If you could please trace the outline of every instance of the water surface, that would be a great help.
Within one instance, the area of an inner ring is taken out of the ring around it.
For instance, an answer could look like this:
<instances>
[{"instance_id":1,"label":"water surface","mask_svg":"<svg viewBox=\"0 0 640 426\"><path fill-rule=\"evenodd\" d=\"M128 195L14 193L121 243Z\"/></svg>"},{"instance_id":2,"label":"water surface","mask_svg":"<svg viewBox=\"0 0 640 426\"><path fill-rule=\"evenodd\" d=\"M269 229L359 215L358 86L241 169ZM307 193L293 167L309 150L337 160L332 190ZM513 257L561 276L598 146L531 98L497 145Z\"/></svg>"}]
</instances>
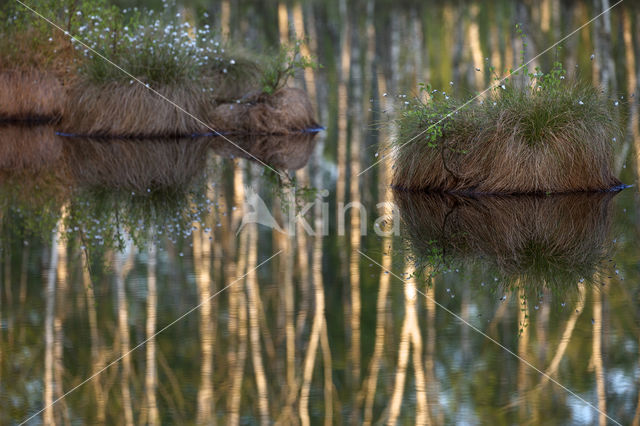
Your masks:
<instances>
[{"instance_id":1,"label":"water surface","mask_svg":"<svg viewBox=\"0 0 640 426\"><path fill-rule=\"evenodd\" d=\"M58 136L52 126L0 126L0 423L121 424L301 423L562 424L629 424L640 421L640 363L639 346L640 214L636 171L640 144L637 102L621 104L629 126L616 148L614 170L624 183L637 185L619 193L529 197L457 197L446 195L393 193L387 188L392 165L385 161L358 175L384 155L379 145L394 137L396 130L388 121L423 80L439 89L464 94L484 89L491 79L483 65L487 60L501 70L517 64L522 45L512 25L526 22L528 58L599 13L590 3L547 0L532 6L509 2L460 4L317 1L287 3L215 2L207 8L211 20L235 36L262 48L298 34L310 35L308 48L325 67L297 75L293 84L307 89L327 130L316 136L234 139L239 148L215 137L166 140L96 140ZM566 41L560 55L568 68L625 100L637 91L639 41L637 6L625 4ZM551 65L555 52L538 59L540 66Z\"/></svg>"}]
</instances>

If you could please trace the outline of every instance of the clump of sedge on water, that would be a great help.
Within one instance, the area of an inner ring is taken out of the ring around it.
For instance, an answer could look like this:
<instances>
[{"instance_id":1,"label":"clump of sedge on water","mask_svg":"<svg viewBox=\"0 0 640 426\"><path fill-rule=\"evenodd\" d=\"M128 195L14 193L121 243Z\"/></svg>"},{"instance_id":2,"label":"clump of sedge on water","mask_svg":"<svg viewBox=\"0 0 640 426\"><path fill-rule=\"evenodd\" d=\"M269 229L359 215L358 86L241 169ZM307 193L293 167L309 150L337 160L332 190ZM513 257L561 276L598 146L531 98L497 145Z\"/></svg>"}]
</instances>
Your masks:
<instances>
[{"instance_id":1,"label":"clump of sedge on water","mask_svg":"<svg viewBox=\"0 0 640 426\"><path fill-rule=\"evenodd\" d=\"M606 97L600 89L579 81L574 77L569 78L561 62L555 61L551 69L545 73L539 68L530 73L526 66L522 54L522 69L512 74L511 78L500 78L490 66L496 82L488 93L471 101L457 99L423 84L420 88L421 96L411 102L398 118L399 136L392 146L394 158L393 186L397 189L439 191L463 193L494 193L507 194L530 193L556 193L609 190L621 184L611 171L613 143L621 134L616 107L619 103Z\"/></svg>"}]
</instances>

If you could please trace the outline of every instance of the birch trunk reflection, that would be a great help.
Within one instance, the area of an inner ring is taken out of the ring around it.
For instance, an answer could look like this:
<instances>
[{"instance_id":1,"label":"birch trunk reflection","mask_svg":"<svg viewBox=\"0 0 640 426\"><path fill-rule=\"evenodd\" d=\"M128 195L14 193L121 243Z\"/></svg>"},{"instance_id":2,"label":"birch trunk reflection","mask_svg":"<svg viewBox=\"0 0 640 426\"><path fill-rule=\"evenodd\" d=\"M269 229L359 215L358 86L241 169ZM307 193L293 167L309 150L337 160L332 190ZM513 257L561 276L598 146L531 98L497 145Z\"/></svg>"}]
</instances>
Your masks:
<instances>
[{"instance_id":1,"label":"birch trunk reflection","mask_svg":"<svg viewBox=\"0 0 640 426\"><path fill-rule=\"evenodd\" d=\"M392 425L397 425L404 396L407 367L411 349L411 344L415 330L419 333L419 327L417 322L416 299L417 295L414 278L410 276L415 272L411 266L406 267L404 276L408 277L404 283L404 294L405 316L400 335L400 340L398 352L398 359L396 367L393 389L388 409L388 417L387 424ZM416 420L423 419L423 424L427 422L424 414L418 413ZM416 348L414 347L414 357L423 355L415 353ZM418 403L418 410L423 405L422 403ZM423 407L426 409L426 400Z\"/></svg>"},{"instance_id":2,"label":"birch trunk reflection","mask_svg":"<svg viewBox=\"0 0 640 426\"><path fill-rule=\"evenodd\" d=\"M44 373L43 386L44 394L43 398L44 402L43 421L44 425L55 425L54 408L53 404L55 388L54 375L54 313L56 297L56 274L58 263L58 257L57 242L61 232L58 231L53 233L50 248L50 254L48 270L45 291L46 298L45 317L45 338ZM57 227L59 230L60 223Z\"/></svg>"},{"instance_id":3,"label":"birch trunk reflection","mask_svg":"<svg viewBox=\"0 0 640 426\"><path fill-rule=\"evenodd\" d=\"M519 411L520 421L524 423L529 416L527 409L526 400L522 397L528 388L528 370L530 367L522 360L528 359L529 327L529 310L524 289L521 283L518 284L519 289L518 293L519 301L518 324L519 329L518 348L518 355L520 359L518 365L517 387L520 398Z\"/></svg>"},{"instance_id":4,"label":"birch trunk reflection","mask_svg":"<svg viewBox=\"0 0 640 426\"><path fill-rule=\"evenodd\" d=\"M592 359L595 376L598 401L599 419L599 424L603 426L607 424L607 418L606 413L607 411L606 402L605 381L602 354L602 302L600 290L594 288L593 293L593 316Z\"/></svg>"},{"instance_id":5,"label":"birch trunk reflection","mask_svg":"<svg viewBox=\"0 0 640 426\"><path fill-rule=\"evenodd\" d=\"M350 355L352 388L356 388L360 382L360 362L361 354L360 325L361 317L360 270L361 216L365 211L360 202L360 179L358 175L361 171L360 152L360 147L363 143L362 130L364 117L362 109L363 101L362 79L352 85L352 99L355 106L352 116L351 134L350 141L349 193L350 197L350 250L349 274L350 292L349 320L351 340ZM351 32L345 35L352 38L351 47L351 68L354 76L361 76L362 70L360 63L360 43L358 33L354 27ZM358 401L354 402L352 421L357 422Z\"/></svg>"},{"instance_id":6,"label":"birch trunk reflection","mask_svg":"<svg viewBox=\"0 0 640 426\"><path fill-rule=\"evenodd\" d=\"M125 280L132 265L133 260L132 256L132 247L128 247L131 253L119 253L114 256L114 270L116 282L117 303L118 315L118 330L120 354L123 357L121 361L121 391L124 419L124 423L128 426L134 424L131 391L131 358L128 354L130 350L130 336L129 327L128 304L125 286Z\"/></svg>"},{"instance_id":7,"label":"birch trunk reflection","mask_svg":"<svg viewBox=\"0 0 640 426\"><path fill-rule=\"evenodd\" d=\"M586 296L586 286L581 282L578 287L579 289L579 295L577 303L570 317L567 321L565 328L553 358L543 376L538 386L542 386L549 382L549 377L553 377L557 373L560 363L563 358L572 336L575 325L584 308Z\"/></svg>"},{"instance_id":8,"label":"birch trunk reflection","mask_svg":"<svg viewBox=\"0 0 640 426\"><path fill-rule=\"evenodd\" d=\"M244 274L246 269L247 253L247 232L241 232L239 249L236 255L234 234L230 232L226 236L226 257L230 259L238 258L237 263L228 262L225 274L227 285L234 283L230 288L229 327L229 334L235 338L235 345L230 345L228 356L232 381L229 402L229 424L236 426L239 422L242 387L244 375L247 347L247 320L246 299L242 284L244 278L240 279ZM238 229L240 221L244 196L244 182L242 169L234 161L233 176L233 201L236 208L231 215L229 229L234 230Z\"/></svg>"},{"instance_id":9,"label":"birch trunk reflection","mask_svg":"<svg viewBox=\"0 0 640 426\"><path fill-rule=\"evenodd\" d=\"M82 282L85 292L90 334L91 346L91 374L96 375L105 365L105 354L99 339L98 323L96 309L96 301L93 283L91 279L89 262L86 250L82 250ZM96 424L105 424L106 420L106 410L107 396L103 384L103 378L98 376L93 379L92 382L96 403Z\"/></svg>"},{"instance_id":10,"label":"birch trunk reflection","mask_svg":"<svg viewBox=\"0 0 640 426\"><path fill-rule=\"evenodd\" d=\"M260 338L260 328L258 308L260 295L259 294L256 272L258 237L257 224L253 223L246 226L244 232L248 233L247 275L245 281L246 286L249 320L249 333L253 366L258 396L258 404L261 421L263 425L269 424L269 406L267 385L262 357L262 350Z\"/></svg>"},{"instance_id":11,"label":"birch trunk reflection","mask_svg":"<svg viewBox=\"0 0 640 426\"><path fill-rule=\"evenodd\" d=\"M341 24L340 59L339 65L338 82L337 126L338 130L337 145L337 171L338 175L336 185L337 222L341 220L340 216L345 199L346 185L348 130L349 105L348 100L348 85L350 81L351 53L351 27L349 21L349 17L348 8L346 0L339 0L339 8Z\"/></svg>"},{"instance_id":12,"label":"birch trunk reflection","mask_svg":"<svg viewBox=\"0 0 640 426\"><path fill-rule=\"evenodd\" d=\"M376 321L374 351L370 362L368 375L365 381L364 419L363 424L368 425L372 424L373 418L373 407L377 386L381 360L385 343L385 322L389 311L388 306L388 296L390 281L389 271L392 265L392 258L393 240L391 235L386 234L382 240L381 246L382 256L376 307ZM391 197L389 186L391 168L389 160L381 163L382 169L379 175L379 182L378 189L382 203L384 203L383 217L387 220L391 217L390 205ZM386 82L383 75L378 74L378 87L380 92L387 93ZM385 140L389 137L383 127L380 133L380 139ZM384 103L383 111L393 107Z\"/></svg>"},{"instance_id":13,"label":"birch trunk reflection","mask_svg":"<svg viewBox=\"0 0 640 426\"><path fill-rule=\"evenodd\" d=\"M64 225L61 224L60 233L57 244L58 258L57 260L56 301L54 324L54 363L55 397L59 402L55 405L59 405L58 409L62 414L63 424L68 425L70 422L68 410L66 402L63 398L64 393L63 384L64 363L63 357L64 330L63 326L66 310L66 296L69 277L67 253L68 245ZM63 216L61 222L63 224L67 214L66 206L63 210Z\"/></svg>"},{"instance_id":14,"label":"birch trunk reflection","mask_svg":"<svg viewBox=\"0 0 640 426\"><path fill-rule=\"evenodd\" d=\"M211 288L211 238L207 237L203 230L199 229L193 238L193 247L194 267L200 303L200 335L201 365L200 384L197 399L197 417L196 421L197 425L215 424L215 419L214 397L212 380L213 370L213 349L215 341L212 313Z\"/></svg>"},{"instance_id":15,"label":"birch trunk reflection","mask_svg":"<svg viewBox=\"0 0 640 426\"><path fill-rule=\"evenodd\" d=\"M147 285L146 340L146 362L145 389L144 393L145 401L141 416L150 425L156 425L160 423L156 398L157 382L156 349L156 340L155 336L156 330L157 306L156 260L156 245L152 242L149 246L149 251L147 263Z\"/></svg>"},{"instance_id":16,"label":"birch trunk reflection","mask_svg":"<svg viewBox=\"0 0 640 426\"><path fill-rule=\"evenodd\" d=\"M322 350L324 382L324 424L328 426L333 423L333 401L332 358L329 343L325 313L325 302L322 272L322 261L323 229L322 206L317 202L314 206L314 227L311 272L314 300L314 313L309 341L302 367L302 381L300 389L299 406L300 421L302 425L309 425L311 421L309 413L309 396L314 367L319 344ZM321 176L316 174L314 184L319 185L321 181ZM321 141L320 150L325 145ZM320 165L316 162L316 167Z\"/></svg>"}]
</instances>

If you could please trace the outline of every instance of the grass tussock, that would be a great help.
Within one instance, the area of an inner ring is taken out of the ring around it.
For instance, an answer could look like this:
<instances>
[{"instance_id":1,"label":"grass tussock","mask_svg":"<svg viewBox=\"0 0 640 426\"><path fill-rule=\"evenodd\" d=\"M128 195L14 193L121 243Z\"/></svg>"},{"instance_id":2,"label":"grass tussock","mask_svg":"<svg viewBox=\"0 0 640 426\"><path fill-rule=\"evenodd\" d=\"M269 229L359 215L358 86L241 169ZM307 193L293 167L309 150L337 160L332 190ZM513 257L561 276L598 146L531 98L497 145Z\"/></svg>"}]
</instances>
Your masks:
<instances>
[{"instance_id":1,"label":"grass tussock","mask_svg":"<svg viewBox=\"0 0 640 426\"><path fill-rule=\"evenodd\" d=\"M508 196L479 196L475 198L443 193L409 193L395 191L395 196L410 247L420 270L427 267L448 268L454 265L481 263L508 284L520 283L556 288L592 279L597 275L599 263L608 258L612 250L611 225L611 201L616 193L582 193L547 196L526 195Z\"/></svg>"},{"instance_id":2,"label":"grass tussock","mask_svg":"<svg viewBox=\"0 0 640 426\"><path fill-rule=\"evenodd\" d=\"M316 141L316 133L293 133L285 135L270 135L244 136L233 139L237 147L220 138L212 142L212 150L221 156L231 158L242 158L254 161L259 161L275 169L288 170L298 170L306 165L314 149Z\"/></svg>"},{"instance_id":3,"label":"grass tussock","mask_svg":"<svg viewBox=\"0 0 640 426\"><path fill-rule=\"evenodd\" d=\"M113 140L107 141L82 138L64 138L64 156L65 166L72 180L77 186L85 188L97 188L111 190L120 190L142 194L160 191L184 192L198 176L202 175L206 165L207 149L207 142L199 139L151 140Z\"/></svg>"},{"instance_id":4,"label":"grass tussock","mask_svg":"<svg viewBox=\"0 0 640 426\"><path fill-rule=\"evenodd\" d=\"M261 95L252 100L240 103L220 104L211 113L210 120L218 131L251 134L277 134L282 135L318 126L312 105L306 93L299 89L291 88L283 88L270 95Z\"/></svg>"},{"instance_id":5,"label":"grass tussock","mask_svg":"<svg viewBox=\"0 0 640 426\"><path fill-rule=\"evenodd\" d=\"M300 43L280 49L272 55L259 55L225 39L202 18L187 21L178 5L164 1L162 10L120 9L104 0L94 0L80 4L75 0L37 0L30 5L61 25L69 34L79 36L86 45L75 42L16 4L0 11L0 83L8 88L0 94L0 117L39 118L43 116L57 118L63 113L63 131L94 136L126 137L170 136L204 132L207 128L133 80L129 74L155 89L196 117L206 121L218 104L235 102L247 103L273 95L274 99L260 102L265 107L252 110L251 117L259 127L254 133L263 132L267 113L272 112L274 121L281 118L282 95L277 95L297 69L316 66L313 61L301 54ZM48 79L43 87L31 91L29 71L43 73ZM15 103L7 102L14 93L20 101ZM118 65L121 69L106 61L103 57ZM255 128L243 122L243 128ZM14 69L21 72L3 74ZM302 121L312 122L313 117Z\"/></svg>"},{"instance_id":6,"label":"grass tussock","mask_svg":"<svg viewBox=\"0 0 640 426\"><path fill-rule=\"evenodd\" d=\"M69 38L45 22L46 27L26 15L32 15L23 10L14 12L17 18L25 18L21 20L7 19L3 22L0 15L0 71L13 70L36 70L53 75L66 83L77 73L78 59L78 53Z\"/></svg>"},{"instance_id":7,"label":"grass tussock","mask_svg":"<svg viewBox=\"0 0 640 426\"><path fill-rule=\"evenodd\" d=\"M33 69L7 69L0 71L0 121L56 121L63 115L66 93L60 79L55 75L49 72L45 72Z\"/></svg>"},{"instance_id":8,"label":"grass tussock","mask_svg":"<svg viewBox=\"0 0 640 426\"><path fill-rule=\"evenodd\" d=\"M613 143L620 133L614 109L616 104L594 87L565 80L565 71L557 64L549 74L530 74L530 83L523 86L510 81L497 87L486 99L478 100L456 111L463 103L443 94L427 90L428 101L416 101L408 107L399 120L400 135L393 149L395 159L393 185L399 189L485 193L553 193L606 190L621 183L611 172ZM416 138L404 146L399 146L412 139Z\"/></svg>"},{"instance_id":9,"label":"grass tussock","mask_svg":"<svg viewBox=\"0 0 640 426\"><path fill-rule=\"evenodd\" d=\"M114 82L100 85L85 82L75 86L70 90L65 114L60 124L61 131L75 134L97 136L141 137L187 135L194 133L206 132L207 128L201 123L151 91L137 83ZM198 118L203 116L206 103L205 97L196 84L186 84L178 86L154 87L158 92Z\"/></svg>"}]
</instances>

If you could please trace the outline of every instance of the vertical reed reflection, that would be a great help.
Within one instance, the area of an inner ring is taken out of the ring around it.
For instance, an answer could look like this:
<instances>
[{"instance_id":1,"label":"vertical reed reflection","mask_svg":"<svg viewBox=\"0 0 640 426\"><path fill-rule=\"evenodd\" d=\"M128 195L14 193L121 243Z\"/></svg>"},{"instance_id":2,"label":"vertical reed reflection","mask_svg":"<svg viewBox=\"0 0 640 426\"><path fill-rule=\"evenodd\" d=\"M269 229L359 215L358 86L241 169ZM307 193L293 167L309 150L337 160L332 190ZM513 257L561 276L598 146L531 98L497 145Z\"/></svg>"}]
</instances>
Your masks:
<instances>
[{"instance_id":1,"label":"vertical reed reflection","mask_svg":"<svg viewBox=\"0 0 640 426\"><path fill-rule=\"evenodd\" d=\"M582 312L585 304L586 294L586 286L581 282L578 286L579 292L578 298L571 315L567 321L566 325L554 355L538 386L541 387L549 382L549 377L554 377L556 374L570 342L576 323Z\"/></svg>"},{"instance_id":2,"label":"vertical reed reflection","mask_svg":"<svg viewBox=\"0 0 640 426\"><path fill-rule=\"evenodd\" d=\"M333 424L333 375L332 358L325 314L325 298L322 272L323 242L323 216L324 212L320 203L315 203L314 212L311 265L311 282L313 287L314 311L308 345L303 359L299 401L299 410L300 424L305 425L311 424L309 408L310 389L319 345L321 350L323 361L324 389L324 425ZM315 173L314 184L319 188L322 182L321 174ZM319 168L321 159L317 156L315 166ZM323 138L320 143L320 150L324 145ZM306 297L303 292L302 297Z\"/></svg>"},{"instance_id":3,"label":"vertical reed reflection","mask_svg":"<svg viewBox=\"0 0 640 426\"><path fill-rule=\"evenodd\" d=\"M360 383L360 373L361 350L360 329L361 313L360 272L361 216L365 211L360 202L360 179L358 175L361 170L360 148L364 141L362 131L364 117L363 108L363 93L362 80L353 83L351 97L354 107L352 115L350 145L349 187L350 223L350 251L349 272L350 294L350 305L348 309L351 341L349 357L351 365L351 372L352 388L355 389ZM354 75L362 76L360 41L358 28L354 26L345 37L352 37L351 48L351 69ZM353 407L353 414L352 421L357 423L358 402L356 398Z\"/></svg>"},{"instance_id":4,"label":"vertical reed reflection","mask_svg":"<svg viewBox=\"0 0 640 426\"><path fill-rule=\"evenodd\" d=\"M116 284L118 319L119 352L123 357L121 361L121 393L124 416L124 421L127 426L134 424L133 410L131 392L131 356L125 356L130 350L130 341L129 320L128 303L125 285L125 281L133 262L133 252L130 246L131 254L126 252L122 253L112 254Z\"/></svg>"},{"instance_id":5,"label":"vertical reed reflection","mask_svg":"<svg viewBox=\"0 0 640 426\"><path fill-rule=\"evenodd\" d=\"M53 402L55 389L54 374L54 313L56 297L56 275L58 264L58 256L57 243L60 236L59 228L60 224L58 224L56 230L52 235L49 261L45 292L46 298L45 317L44 321L45 325L45 344L43 389L44 393L43 398L44 405L43 422L46 425L55 425L55 418Z\"/></svg>"},{"instance_id":6,"label":"vertical reed reflection","mask_svg":"<svg viewBox=\"0 0 640 426\"><path fill-rule=\"evenodd\" d=\"M421 361L422 357L422 349L421 332L418 322L416 300L417 292L413 267L409 262L405 269L404 295L405 315L400 335L400 340L398 352L398 359L395 372L393 390L388 408L388 424L393 425L397 424L401 409L404 396L408 362L412 345L413 347L414 369L416 388L416 424L431 424L428 416L426 390L426 382Z\"/></svg>"},{"instance_id":7,"label":"vertical reed reflection","mask_svg":"<svg viewBox=\"0 0 640 426\"><path fill-rule=\"evenodd\" d=\"M352 57L351 46L351 26L349 20L350 14L348 10L348 5L346 0L339 0L339 12L341 24L340 33L340 56L338 76L338 88L337 111L338 118L337 125L338 134L337 139L337 175L336 190L337 220L341 220L340 217L342 206L344 206L346 187L346 171L348 135L348 123L349 111L348 94L348 85L350 81Z\"/></svg>"},{"instance_id":8,"label":"vertical reed reflection","mask_svg":"<svg viewBox=\"0 0 640 426\"><path fill-rule=\"evenodd\" d=\"M309 397L311 384L319 343L323 333L323 329L326 328L325 313L325 306L324 289L322 285L322 281L317 281L313 279L313 286L315 305L311 331L307 348L302 367L302 382L299 401L299 412L301 424L307 426L311 424L309 412ZM325 396L327 396L327 390L325 387ZM325 371L325 377L329 372Z\"/></svg>"},{"instance_id":9,"label":"vertical reed reflection","mask_svg":"<svg viewBox=\"0 0 640 426\"><path fill-rule=\"evenodd\" d=\"M212 380L213 370L213 351L215 340L212 312L211 289L211 250L212 242L201 227L193 236L193 248L194 268L200 304L200 346L201 355L200 382L197 399L197 415L196 424L202 425L215 423L214 392Z\"/></svg>"},{"instance_id":10,"label":"vertical reed reflection","mask_svg":"<svg viewBox=\"0 0 640 426\"><path fill-rule=\"evenodd\" d=\"M160 423L156 398L157 382L156 349L156 337L155 339L157 316L157 293L156 270L157 256L155 243L151 242L148 249L147 270L147 300L146 323L146 370L145 377L144 406L141 412L141 416L144 422L150 425L156 425Z\"/></svg>"},{"instance_id":11,"label":"vertical reed reflection","mask_svg":"<svg viewBox=\"0 0 640 426\"><path fill-rule=\"evenodd\" d=\"M225 258L230 259L237 259L237 263L233 261L228 262L225 274L228 286L233 280L240 280L230 287L229 299L229 333L235 343L229 346L228 358L232 381L230 390L229 407L229 424L234 425L239 424L242 386L244 375L247 347L247 316L246 299L242 284L243 279L240 279L246 271L247 253L247 242L248 236L247 232L241 232L239 238L239 247L236 254L236 239L233 233L227 233L226 249ZM234 230L238 228L242 214L242 209L244 193L244 181L242 168L234 161L233 170L233 204L236 209L231 213L229 229Z\"/></svg>"},{"instance_id":12,"label":"vertical reed reflection","mask_svg":"<svg viewBox=\"0 0 640 426\"><path fill-rule=\"evenodd\" d=\"M594 287L592 296L593 298L593 317L592 321L593 325L592 348L592 363L596 380L596 384L598 403L599 417L599 424L603 426L607 424L607 411L605 385L604 371L602 353L602 295L599 289Z\"/></svg>"},{"instance_id":13,"label":"vertical reed reflection","mask_svg":"<svg viewBox=\"0 0 640 426\"><path fill-rule=\"evenodd\" d=\"M391 270L392 260L393 239L390 233L386 233L382 240L381 246L382 256L376 307L376 320L374 350L369 366L369 371L365 382L364 419L363 424L368 425L372 424L373 418L373 406L376 393L381 360L385 343L385 323L389 312L388 301L390 278L389 270ZM381 170L379 174L378 192L384 207L382 213L385 221L392 220L391 203L391 195L389 186L391 169L390 161L384 161L381 165ZM381 93L387 93L387 85L383 74L378 74L378 88ZM380 132L380 139L385 140L389 135L384 127ZM387 111L393 105L385 102L383 110ZM388 133L395 133L393 129Z\"/></svg>"},{"instance_id":14,"label":"vertical reed reflection","mask_svg":"<svg viewBox=\"0 0 640 426\"><path fill-rule=\"evenodd\" d=\"M91 375L96 375L105 366L105 352L100 341L96 308L96 300L94 286L91 279L89 263L86 250L82 250L81 256L82 260L82 285L85 290L87 313L89 323L91 356ZM96 424L105 424L106 420L106 415L107 393L103 385L104 377L98 376L92 380L92 384L96 403Z\"/></svg>"},{"instance_id":15,"label":"vertical reed reflection","mask_svg":"<svg viewBox=\"0 0 640 426\"><path fill-rule=\"evenodd\" d=\"M61 225L59 238L57 244L57 272L55 302L54 333L54 366L55 398L58 399L64 395L63 382L64 366L63 361L63 354L64 332L63 325L67 308L66 304L67 290L69 277L68 268L67 250L68 248L64 225ZM66 400L60 398L57 409L62 413L63 424L67 425L70 424L69 414ZM66 207L63 211L62 222L63 224L67 214Z\"/></svg>"},{"instance_id":16,"label":"vertical reed reflection","mask_svg":"<svg viewBox=\"0 0 640 426\"><path fill-rule=\"evenodd\" d=\"M378 213L390 217L390 204L378 210L372 202L388 202L389 164L382 164L358 178L376 131L383 142L397 138L394 126L370 128L378 119L372 87L390 95L380 107L390 117L403 106L394 96L405 92L410 98L417 83L425 81L447 88L453 74L454 90L481 89L490 78L483 67L487 61L499 72L520 63L521 42L514 36L513 23L523 19L531 23L528 36L538 44L526 52L545 47L607 7L605 1L564 3L557 0L525 3L525 9L510 2L450 4L392 5L377 1L277 2L277 11L261 18L261 6L219 0L214 8L224 36L245 29L249 44L266 32L283 43L308 35L301 52L317 56L324 69L303 71L294 84L305 88L328 129L326 146L319 143L310 167L295 174L299 183L335 193L338 216L347 202L366 204L369 217L365 220L356 207L350 209L349 237L322 237L322 204L314 206L315 235L308 235L298 223L295 237L274 233L274 246L284 250L273 271L274 287L255 273L211 301L210 296L248 271L273 246L257 237L264 229L251 225L236 237L244 195L243 161L233 165L231 187L219 186L227 204L219 210L228 214L212 240L199 228L193 239L193 268L200 307L194 355L183 356L151 339L138 355L93 380L82 409L72 397L44 411L43 423L77 422L86 410L98 424L114 421L157 424L176 418L173 411L195 414L185 421L208 425L227 413L226 423L238 424L253 416L288 423L340 422L342 415L355 422L401 421L442 424L455 416L436 396L453 389L449 379L461 370L474 376L482 369L476 365L450 366L448 358L462 350L443 339L469 344L469 354L479 345L473 337L465 338L463 329L445 332L436 321L438 309L432 299L448 280L433 277L423 306L404 294L404 311L390 308L396 290L384 270L371 277L361 269L357 249L381 248L380 262L385 269L392 269L392 237L363 236L361 225L370 226ZM125 284L126 273L118 269L114 288L94 287L84 251L81 294L75 294L73 243L60 248L56 239L51 251L48 271L59 279L45 277L43 364L39 361L43 400L51 402L63 393L63 384L77 384L82 375L99 372L108 361L129 350L133 336L150 335L175 312L165 308L174 294L151 270L155 258L159 274L165 261L161 249L147 260L148 298L137 299ZM584 77L613 88L626 87L625 100L638 89L638 10L625 6L602 22L568 40L562 54L572 75L577 63ZM533 324L525 327L516 345L526 360L533 355L551 376L575 385L580 357L574 353L584 336L575 329L585 307L586 288L580 284L578 300L562 317L547 294ZM23 247L19 287L11 287L11 275L18 276L20 252L3 247L2 321L4 340L0 341L0 368L3 384L15 377L10 368L21 345L31 346L28 319L41 290L31 287L39 252ZM501 398L517 389L520 398L506 418L543 422L550 392L546 376L537 380L521 362L498 373L497 393ZM622 397L604 386L609 375L602 364L610 345L606 330L593 328L594 380L587 387L610 412L618 409ZM640 170L640 128L637 95L629 105L628 136L616 148L616 172L631 177L632 162ZM502 340L513 335L513 303L500 305L488 332ZM63 345L85 335L76 331L75 320L86 323L87 349L82 358L88 365L74 365ZM190 380L183 364L197 359L193 401L177 402L179 390ZM486 308L465 288L461 310L473 323L475 312ZM474 395L464 402L483 421L489 416ZM472 377L456 384L455 396L474 393ZM190 282L191 270L172 272L177 281ZM170 366L175 376L169 385L158 379L158 368L162 378ZM518 323L526 322L530 307L519 305ZM111 318L109 297L115 296L115 316ZM540 60L545 69L553 58L552 53ZM23 313L11 306L16 293ZM640 399L633 422L640 424ZM272 20L273 30L259 27ZM592 50L597 54L593 64L588 60ZM223 161L209 168L223 170ZM601 309L607 299L598 295ZM349 352L346 365L342 351ZM13 334L20 336L14 347Z\"/></svg>"},{"instance_id":17,"label":"vertical reed reflection","mask_svg":"<svg viewBox=\"0 0 640 426\"><path fill-rule=\"evenodd\" d=\"M518 343L518 355L520 358L518 365L517 386L519 395L524 395L528 388L528 380L529 366L523 360L529 359L528 353L529 335L529 309L524 288L523 289L522 283L518 283L518 306L519 304L518 321L519 334ZM527 410L527 400L521 397L519 407L520 422L524 422L530 416Z\"/></svg>"},{"instance_id":18,"label":"vertical reed reflection","mask_svg":"<svg viewBox=\"0 0 640 426\"><path fill-rule=\"evenodd\" d=\"M256 273L258 242L258 232L256 222L246 226L244 232L248 233L247 260L247 274L245 281L247 296L247 305L249 317L249 335L253 368L256 383L258 404L261 421L261 424L265 425L269 424L269 404L267 384L262 357L262 347L260 337L260 327L258 310L260 305L260 297ZM251 170L256 170L252 166Z\"/></svg>"}]
</instances>

